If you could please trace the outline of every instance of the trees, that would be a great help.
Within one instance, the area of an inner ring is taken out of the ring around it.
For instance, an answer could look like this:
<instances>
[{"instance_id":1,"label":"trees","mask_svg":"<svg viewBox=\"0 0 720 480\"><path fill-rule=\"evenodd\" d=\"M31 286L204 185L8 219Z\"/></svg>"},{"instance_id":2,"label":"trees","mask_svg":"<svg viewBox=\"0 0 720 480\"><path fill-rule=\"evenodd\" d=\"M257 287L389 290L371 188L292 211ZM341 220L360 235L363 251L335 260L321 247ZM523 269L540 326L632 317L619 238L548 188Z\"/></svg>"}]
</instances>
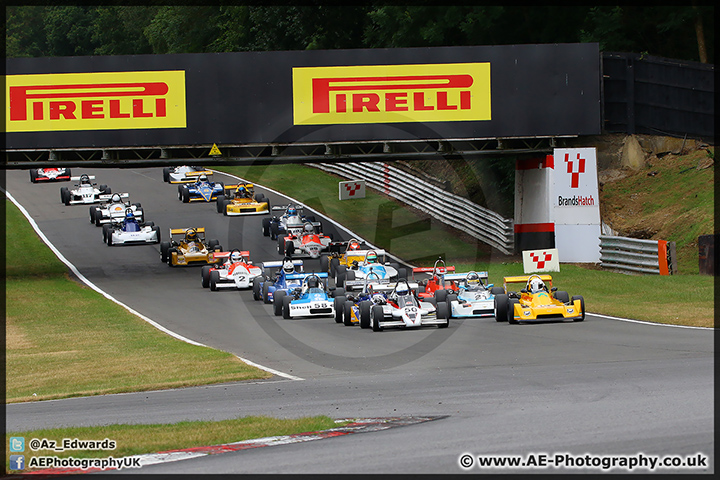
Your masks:
<instances>
[{"instance_id":1,"label":"trees","mask_svg":"<svg viewBox=\"0 0 720 480\"><path fill-rule=\"evenodd\" d=\"M334 6L310 4L306 5L235 5L61 6L51 5L7 6L6 11L6 57L171 53L408 47L597 42L603 51L635 52L685 60L714 62L714 7L698 4L674 6L501 6L449 5L366 5Z\"/></svg>"}]
</instances>

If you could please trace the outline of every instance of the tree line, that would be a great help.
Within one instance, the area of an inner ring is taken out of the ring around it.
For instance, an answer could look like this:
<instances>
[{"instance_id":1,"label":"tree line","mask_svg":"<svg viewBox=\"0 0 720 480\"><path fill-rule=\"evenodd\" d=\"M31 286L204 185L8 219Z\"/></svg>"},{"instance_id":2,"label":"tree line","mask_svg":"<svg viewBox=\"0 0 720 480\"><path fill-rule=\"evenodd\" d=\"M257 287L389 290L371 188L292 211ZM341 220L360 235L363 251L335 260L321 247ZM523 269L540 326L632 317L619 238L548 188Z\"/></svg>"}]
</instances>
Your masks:
<instances>
[{"instance_id":1,"label":"tree line","mask_svg":"<svg viewBox=\"0 0 720 480\"><path fill-rule=\"evenodd\" d=\"M604 52L632 52L682 60L714 63L714 7L694 4L679 6L553 6L383 5L371 3L346 6L316 5L154 5L30 5L6 7L6 58L62 56L161 54L324 49L385 48L597 42Z\"/></svg>"}]
</instances>

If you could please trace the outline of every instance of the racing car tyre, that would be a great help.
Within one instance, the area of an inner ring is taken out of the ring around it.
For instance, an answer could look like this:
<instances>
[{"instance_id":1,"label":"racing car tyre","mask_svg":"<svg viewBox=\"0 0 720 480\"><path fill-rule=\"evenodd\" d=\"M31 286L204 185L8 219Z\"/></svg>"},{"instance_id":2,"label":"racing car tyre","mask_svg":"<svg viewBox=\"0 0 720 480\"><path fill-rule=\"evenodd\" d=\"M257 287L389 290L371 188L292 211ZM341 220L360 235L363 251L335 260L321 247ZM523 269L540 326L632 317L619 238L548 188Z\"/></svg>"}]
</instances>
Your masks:
<instances>
[{"instance_id":1,"label":"racing car tyre","mask_svg":"<svg viewBox=\"0 0 720 480\"><path fill-rule=\"evenodd\" d=\"M563 303L569 303L570 299L569 295L567 291L561 291L557 290L554 294L555 299Z\"/></svg>"},{"instance_id":2,"label":"racing car tyre","mask_svg":"<svg viewBox=\"0 0 720 480\"><path fill-rule=\"evenodd\" d=\"M268 218L263 218L262 223L262 230L263 236L270 236L270 219Z\"/></svg>"},{"instance_id":3,"label":"racing car tyre","mask_svg":"<svg viewBox=\"0 0 720 480\"><path fill-rule=\"evenodd\" d=\"M294 242L289 242L285 247L285 255L289 257L293 257L292 256L295 252L295 246Z\"/></svg>"},{"instance_id":4,"label":"racing car tyre","mask_svg":"<svg viewBox=\"0 0 720 480\"><path fill-rule=\"evenodd\" d=\"M292 298L288 296L283 296L282 301L282 315L284 319L289 319L291 318L290 313L290 305Z\"/></svg>"},{"instance_id":5,"label":"racing car tyre","mask_svg":"<svg viewBox=\"0 0 720 480\"><path fill-rule=\"evenodd\" d=\"M360 328L370 328L371 302L366 300L359 303L360 317Z\"/></svg>"},{"instance_id":6,"label":"racing car tyre","mask_svg":"<svg viewBox=\"0 0 720 480\"><path fill-rule=\"evenodd\" d=\"M113 230L111 226L107 231L107 233L106 242L108 246L112 246L113 244L113 240L112 236L113 234Z\"/></svg>"},{"instance_id":7,"label":"racing car tyre","mask_svg":"<svg viewBox=\"0 0 720 480\"><path fill-rule=\"evenodd\" d=\"M263 203L262 202L265 197L263 193L256 193L254 197L255 201L259 203Z\"/></svg>"},{"instance_id":8,"label":"racing car tyre","mask_svg":"<svg viewBox=\"0 0 720 480\"><path fill-rule=\"evenodd\" d=\"M330 271L329 270L329 266L330 264L329 259L326 255L322 255L320 258L320 267L321 271L326 272Z\"/></svg>"},{"instance_id":9,"label":"racing car tyre","mask_svg":"<svg viewBox=\"0 0 720 480\"><path fill-rule=\"evenodd\" d=\"M223 195L218 195L216 200L216 204L217 212L219 213L223 213L223 207L224 207L223 203L225 200L225 196Z\"/></svg>"},{"instance_id":10,"label":"racing car tyre","mask_svg":"<svg viewBox=\"0 0 720 480\"><path fill-rule=\"evenodd\" d=\"M371 312L371 318L372 330L375 332L382 331L383 329L380 325L380 321L384 316L383 307L380 305L373 305Z\"/></svg>"},{"instance_id":11,"label":"racing car tyre","mask_svg":"<svg viewBox=\"0 0 720 480\"><path fill-rule=\"evenodd\" d=\"M201 284L203 288L209 288L210 284L210 269L213 267L209 265L203 265L201 271Z\"/></svg>"},{"instance_id":12,"label":"racing car tyre","mask_svg":"<svg viewBox=\"0 0 720 480\"><path fill-rule=\"evenodd\" d=\"M354 305L352 301L348 300L346 300L346 301L343 308L344 309L343 316L343 324L346 326L352 326L352 306Z\"/></svg>"},{"instance_id":13,"label":"racing car tyre","mask_svg":"<svg viewBox=\"0 0 720 480\"><path fill-rule=\"evenodd\" d=\"M170 243L168 242L161 242L160 246L161 260L162 263L167 263L168 253L170 247Z\"/></svg>"},{"instance_id":14,"label":"racing car tyre","mask_svg":"<svg viewBox=\"0 0 720 480\"><path fill-rule=\"evenodd\" d=\"M140 222L145 226L149 226L151 227L155 226L154 223L155 222L150 221L148 222Z\"/></svg>"},{"instance_id":15,"label":"racing car tyre","mask_svg":"<svg viewBox=\"0 0 720 480\"><path fill-rule=\"evenodd\" d=\"M332 296L335 297L345 296L345 289L342 287L336 287L334 291L332 292Z\"/></svg>"},{"instance_id":16,"label":"racing car tyre","mask_svg":"<svg viewBox=\"0 0 720 480\"><path fill-rule=\"evenodd\" d=\"M216 239L212 239L208 241L208 250L214 250L216 246L220 245L219 244L219 241Z\"/></svg>"},{"instance_id":17,"label":"racing car tyre","mask_svg":"<svg viewBox=\"0 0 720 480\"><path fill-rule=\"evenodd\" d=\"M575 318L574 320L575 322L579 322L584 321L585 317L585 309L584 298L580 295L573 295L571 299L573 305L576 300L580 300L581 308L581 317L579 318Z\"/></svg>"},{"instance_id":18,"label":"racing car tyre","mask_svg":"<svg viewBox=\"0 0 720 480\"><path fill-rule=\"evenodd\" d=\"M263 296L262 294L264 304L270 304L271 302L269 298L269 281L268 283L267 281L263 283L263 289L262 287Z\"/></svg>"},{"instance_id":19,"label":"racing car tyre","mask_svg":"<svg viewBox=\"0 0 720 480\"><path fill-rule=\"evenodd\" d=\"M170 177L171 167L164 167L163 170L163 180L164 182L168 182L170 181Z\"/></svg>"},{"instance_id":20,"label":"racing car tyre","mask_svg":"<svg viewBox=\"0 0 720 480\"><path fill-rule=\"evenodd\" d=\"M102 184L97 188L99 189L101 193L111 193L108 188L107 185L103 184Z\"/></svg>"},{"instance_id":21,"label":"racing car tyre","mask_svg":"<svg viewBox=\"0 0 720 480\"><path fill-rule=\"evenodd\" d=\"M69 189L66 187L61 187L60 189L61 201L63 203L67 206L71 205L70 204L71 195Z\"/></svg>"},{"instance_id":22,"label":"racing car tyre","mask_svg":"<svg viewBox=\"0 0 720 480\"><path fill-rule=\"evenodd\" d=\"M189 190L186 186L182 185L181 188L181 201L184 203L189 203L189 197L190 199Z\"/></svg>"},{"instance_id":23,"label":"racing car tyre","mask_svg":"<svg viewBox=\"0 0 720 480\"><path fill-rule=\"evenodd\" d=\"M514 316L514 306L520 302L516 299L514 298L510 298L507 303L508 307L507 316L508 323L513 324L519 324L519 321L516 320Z\"/></svg>"},{"instance_id":24,"label":"racing car tyre","mask_svg":"<svg viewBox=\"0 0 720 480\"><path fill-rule=\"evenodd\" d=\"M507 313L508 299L508 295L504 293L495 295L494 302L494 315L497 322L502 322L507 321Z\"/></svg>"},{"instance_id":25,"label":"racing car tyre","mask_svg":"<svg viewBox=\"0 0 720 480\"><path fill-rule=\"evenodd\" d=\"M133 204L137 209L141 209L142 207L141 203L135 203Z\"/></svg>"},{"instance_id":26,"label":"racing car tyre","mask_svg":"<svg viewBox=\"0 0 720 480\"><path fill-rule=\"evenodd\" d=\"M497 295L506 293L502 287L491 287L490 292L493 295Z\"/></svg>"},{"instance_id":27,"label":"racing car tyre","mask_svg":"<svg viewBox=\"0 0 720 480\"><path fill-rule=\"evenodd\" d=\"M33 183L37 183L37 176L38 174L37 169L30 169L30 181Z\"/></svg>"},{"instance_id":28,"label":"racing car tyre","mask_svg":"<svg viewBox=\"0 0 720 480\"><path fill-rule=\"evenodd\" d=\"M343 323L343 319L344 309L346 301L346 296L336 296L334 299L334 317L336 323Z\"/></svg>"},{"instance_id":29,"label":"racing car tyre","mask_svg":"<svg viewBox=\"0 0 720 480\"><path fill-rule=\"evenodd\" d=\"M347 267L346 265L337 265L335 269L335 274L336 286L343 287L344 287L345 277L346 277Z\"/></svg>"},{"instance_id":30,"label":"racing car tyre","mask_svg":"<svg viewBox=\"0 0 720 480\"><path fill-rule=\"evenodd\" d=\"M450 319L449 311L449 307L447 302L439 302L437 306L436 315L437 319L438 318L447 320L445 322L438 325L439 328L447 328L449 325L449 317Z\"/></svg>"},{"instance_id":31,"label":"racing car tyre","mask_svg":"<svg viewBox=\"0 0 720 480\"><path fill-rule=\"evenodd\" d=\"M279 232L279 228L277 224L278 223L271 223L270 226L270 236L271 240L277 240Z\"/></svg>"},{"instance_id":32,"label":"racing car tyre","mask_svg":"<svg viewBox=\"0 0 720 480\"><path fill-rule=\"evenodd\" d=\"M356 272L353 270L346 270L345 275L345 281L352 281L356 280Z\"/></svg>"},{"instance_id":33,"label":"racing car tyre","mask_svg":"<svg viewBox=\"0 0 720 480\"><path fill-rule=\"evenodd\" d=\"M252 286L253 298L256 302L257 301L261 299L261 285L262 277L260 276L255 276L252 281Z\"/></svg>"},{"instance_id":34,"label":"racing car tyre","mask_svg":"<svg viewBox=\"0 0 720 480\"><path fill-rule=\"evenodd\" d=\"M110 234L111 226L107 224L106 224L104 225L103 226L102 232L103 242L106 243L107 243L107 239L109 234Z\"/></svg>"},{"instance_id":35,"label":"racing car tyre","mask_svg":"<svg viewBox=\"0 0 720 480\"><path fill-rule=\"evenodd\" d=\"M281 290L275 290L273 298L273 312L275 316L281 316L283 312L282 313L283 307L283 300L285 297L285 291Z\"/></svg>"},{"instance_id":36,"label":"racing car tyre","mask_svg":"<svg viewBox=\"0 0 720 480\"><path fill-rule=\"evenodd\" d=\"M434 292L434 297L436 301L436 304L446 301L447 295L447 290L443 289L439 289Z\"/></svg>"},{"instance_id":37,"label":"racing car tyre","mask_svg":"<svg viewBox=\"0 0 720 480\"><path fill-rule=\"evenodd\" d=\"M335 278L336 271L339 264L339 259L334 257L329 260L329 267L330 277Z\"/></svg>"},{"instance_id":38,"label":"racing car tyre","mask_svg":"<svg viewBox=\"0 0 720 480\"><path fill-rule=\"evenodd\" d=\"M209 286L211 291L216 291L218 290L217 285L219 282L219 272L215 270L209 272Z\"/></svg>"},{"instance_id":39,"label":"racing car tyre","mask_svg":"<svg viewBox=\"0 0 720 480\"><path fill-rule=\"evenodd\" d=\"M97 207L94 206L90 206L89 209L90 223L95 224L95 211Z\"/></svg>"},{"instance_id":40,"label":"racing car tyre","mask_svg":"<svg viewBox=\"0 0 720 480\"><path fill-rule=\"evenodd\" d=\"M277 237L277 248L278 254L283 255L285 255L285 238L283 237Z\"/></svg>"}]
</instances>

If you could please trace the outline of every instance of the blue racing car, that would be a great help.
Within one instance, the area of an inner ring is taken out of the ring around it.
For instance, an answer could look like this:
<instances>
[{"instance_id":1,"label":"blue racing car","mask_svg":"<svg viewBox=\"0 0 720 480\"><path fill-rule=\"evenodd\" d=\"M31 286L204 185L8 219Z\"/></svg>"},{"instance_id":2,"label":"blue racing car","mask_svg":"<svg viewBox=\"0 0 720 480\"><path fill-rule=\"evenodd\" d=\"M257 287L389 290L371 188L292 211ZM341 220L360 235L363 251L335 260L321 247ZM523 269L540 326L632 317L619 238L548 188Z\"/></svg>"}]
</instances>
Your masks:
<instances>
[{"instance_id":1,"label":"blue racing car","mask_svg":"<svg viewBox=\"0 0 720 480\"><path fill-rule=\"evenodd\" d=\"M302 286L302 281L306 275L303 273L303 261L299 259L294 260L286 256L282 261L261 262L261 266L263 270L263 274L254 278L252 286L253 296L254 300L261 300L267 304L273 303L274 293L279 290L286 290ZM273 268L279 269L276 272L270 273ZM299 271L295 269L299 266Z\"/></svg>"},{"instance_id":2,"label":"blue racing car","mask_svg":"<svg viewBox=\"0 0 720 480\"><path fill-rule=\"evenodd\" d=\"M209 181L207 175L204 174L199 176L196 182L187 184L182 184L178 185L178 198L182 203L197 202L209 202L216 201L218 196L224 194L224 184L221 182L213 182Z\"/></svg>"},{"instance_id":3,"label":"blue racing car","mask_svg":"<svg viewBox=\"0 0 720 480\"><path fill-rule=\"evenodd\" d=\"M290 319L300 317L327 316L333 316L337 317L336 304L330 293L327 284L322 281L328 278L328 272L319 273L291 274L294 276L303 275L301 286L285 290L276 290L273 301L274 313L277 317L282 315L284 319ZM341 295L336 298L343 303L345 298ZM333 294L337 293L341 294L345 291L338 292L334 290Z\"/></svg>"}]
</instances>

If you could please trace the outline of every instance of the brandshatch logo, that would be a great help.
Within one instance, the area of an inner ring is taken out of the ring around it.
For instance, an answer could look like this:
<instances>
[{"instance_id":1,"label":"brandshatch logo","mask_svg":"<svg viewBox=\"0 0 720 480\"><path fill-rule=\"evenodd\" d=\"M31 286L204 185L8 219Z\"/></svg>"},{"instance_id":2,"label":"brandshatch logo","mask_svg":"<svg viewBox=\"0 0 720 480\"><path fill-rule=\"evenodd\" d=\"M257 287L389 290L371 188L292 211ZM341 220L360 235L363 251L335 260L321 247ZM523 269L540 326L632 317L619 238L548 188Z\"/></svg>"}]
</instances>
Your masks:
<instances>
[{"instance_id":1,"label":"brandshatch logo","mask_svg":"<svg viewBox=\"0 0 720 480\"><path fill-rule=\"evenodd\" d=\"M580 174L585 172L585 165L586 161L585 158L581 158L578 152L576 160L569 160L569 154L566 152L564 161L567 166L567 173L571 175L571 188L579 188L579 178Z\"/></svg>"}]
</instances>

